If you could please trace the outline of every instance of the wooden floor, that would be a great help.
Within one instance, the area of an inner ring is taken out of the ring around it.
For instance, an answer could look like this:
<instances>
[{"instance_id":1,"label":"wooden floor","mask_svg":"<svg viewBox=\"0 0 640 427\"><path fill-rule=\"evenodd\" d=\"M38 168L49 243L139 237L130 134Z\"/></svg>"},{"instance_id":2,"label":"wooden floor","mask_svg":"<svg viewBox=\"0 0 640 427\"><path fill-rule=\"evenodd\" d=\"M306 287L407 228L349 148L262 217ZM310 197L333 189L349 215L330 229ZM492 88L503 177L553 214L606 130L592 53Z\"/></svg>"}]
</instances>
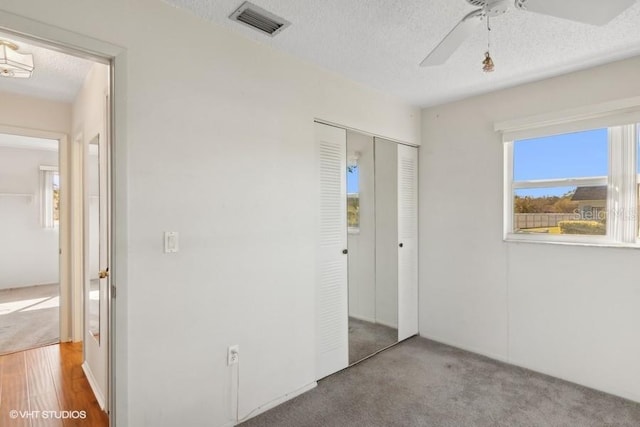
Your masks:
<instances>
[{"instance_id":1,"label":"wooden floor","mask_svg":"<svg viewBox=\"0 0 640 427\"><path fill-rule=\"evenodd\" d=\"M77 426L108 427L108 417L100 408L87 381L81 366L82 362L82 343L62 343L6 355L0 357L0 427L26 427L53 426L58 427Z\"/></svg>"}]
</instances>

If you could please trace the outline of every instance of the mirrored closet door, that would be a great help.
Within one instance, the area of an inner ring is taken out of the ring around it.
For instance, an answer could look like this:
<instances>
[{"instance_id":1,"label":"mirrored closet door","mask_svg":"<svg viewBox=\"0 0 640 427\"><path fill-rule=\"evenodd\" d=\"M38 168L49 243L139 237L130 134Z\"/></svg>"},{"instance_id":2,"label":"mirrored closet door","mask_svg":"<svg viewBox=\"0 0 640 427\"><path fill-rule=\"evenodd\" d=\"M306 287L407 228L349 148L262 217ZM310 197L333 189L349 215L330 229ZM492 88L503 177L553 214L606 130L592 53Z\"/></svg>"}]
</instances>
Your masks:
<instances>
[{"instance_id":1,"label":"mirrored closet door","mask_svg":"<svg viewBox=\"0 0 640 427\"><path fill-rule=\"evenodd\" d=\"M417 317L417 168L417 149L354 131L316 123L316 137L319 150L320 194L320 219L317 300L317 377L321 378L366 358L418 332Z\"/></svg>"},{"instance_id":2,"label":"mirrored closet door","mask_svg":"<svg viewBox=\"0 0 640 427\"><path fill-rule=\"evenodd\" d=\"M396 160L394 155L397 144L384 141L353 131L347 131L347 191L348 313L349 364L353 364L398 342L398 324L397 251Z\"/></svg>"}]
</instances>

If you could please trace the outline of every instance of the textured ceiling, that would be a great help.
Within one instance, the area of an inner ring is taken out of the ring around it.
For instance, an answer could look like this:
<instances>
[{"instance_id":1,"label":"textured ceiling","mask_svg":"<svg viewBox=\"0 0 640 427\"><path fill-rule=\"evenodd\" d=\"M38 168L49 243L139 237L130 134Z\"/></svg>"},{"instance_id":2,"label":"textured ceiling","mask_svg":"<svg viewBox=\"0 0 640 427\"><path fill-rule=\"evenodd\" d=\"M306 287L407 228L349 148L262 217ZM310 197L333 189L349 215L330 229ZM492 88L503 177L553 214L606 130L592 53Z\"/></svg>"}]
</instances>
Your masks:
<instances>
[{"instance_id":1,"label":"textured ceiling","mask_svg":"<svg viewBox=\"0 0 640 427\"><path fill-rule=\"evenodd\" d=\"M0 33L0 39L12 41L18 45L20 53L33 53L34 67L32 77L28 79L8 78L0 78L0 92L8 92L65 102L72 102L79 91L93 62L84 59L29 44L10 36Z\"/></svg>"},{"instance_id":2,"label":"textured ceiling","mask_svg":"<svg viewBox=\"0 0 640 427\"><path fill-rule=\"evenodd\" d=\"M606 26L598 27L517 10L512 6L507 14L492 20L492 56L496 64L495 73L485 74L481 70L487 43L487 33L482 27L458 49L444 66L424 69L417 66L462 17L475 8L460 0L251 0L255 4L289 20L293 24L273 39L227 18L244 0L163 0L169 4L189 10L201 18L221 25L257 41L300 57L366 85L398 96L416 105L429 106L572 71L640 54L640 1Z\"/></svg>"}]
</instances>

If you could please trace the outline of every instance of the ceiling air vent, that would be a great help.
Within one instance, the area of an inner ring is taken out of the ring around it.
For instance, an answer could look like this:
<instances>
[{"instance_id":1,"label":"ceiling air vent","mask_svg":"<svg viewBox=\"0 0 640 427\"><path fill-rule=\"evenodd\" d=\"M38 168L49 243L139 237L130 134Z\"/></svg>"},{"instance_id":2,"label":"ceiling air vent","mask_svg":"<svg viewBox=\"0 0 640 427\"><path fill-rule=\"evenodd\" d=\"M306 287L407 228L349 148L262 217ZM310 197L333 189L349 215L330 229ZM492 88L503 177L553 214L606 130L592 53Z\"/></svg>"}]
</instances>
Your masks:
<instances>
[{"instance_id":1,"label":"ceiling air vent","mask_svg":"<svg viewBox=\"0 0 640 427\"><path fill-rule=\"evenodd\" d=\"M260 31L270 36L274 36L280 32L290 24L288 21L269 12L249 2L244 2L229 18L232 20L237 21L243 24Z\"/></svg>"}]
</instances>

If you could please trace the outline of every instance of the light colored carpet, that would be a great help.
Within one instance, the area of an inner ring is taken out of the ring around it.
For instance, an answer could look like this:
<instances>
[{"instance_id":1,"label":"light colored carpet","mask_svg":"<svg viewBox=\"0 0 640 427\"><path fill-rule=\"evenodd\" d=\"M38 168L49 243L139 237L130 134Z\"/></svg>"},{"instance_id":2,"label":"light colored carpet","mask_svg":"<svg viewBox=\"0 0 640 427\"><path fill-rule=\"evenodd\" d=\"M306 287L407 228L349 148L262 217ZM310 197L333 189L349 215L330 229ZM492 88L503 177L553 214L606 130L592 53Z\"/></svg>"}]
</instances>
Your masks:
<instances>
[{"instance_id":1,"label":"light colored carpet","mask_svg":"<svg viewBox=\"0 0 640 427\"><path fill-rule=\"evenodd\" d=\"M59 342L59 288L58 284L9 289L0 291L0 354L6 354Z\"/></svg>"},{"instance_id":2,"label":"light colored carpet","mask_svg":"<svg viewBox=\"0 0 640 427\"><path fill-rule=\"evenodd\" d=\"M365 358L397 342L397 330L386 326L349 317L349 364L352 364Z\"/></svg>"},{"instance_id":3,"label":"light colored carpet","mask_svg":"<svg viewBox=\"0 0 640 427\"><path fill-rule=\"evenodd\" d=\"M350 426L389 427L435 426L440 427L474 427L559 426L594 427L598 426L635 427L640 426L640 404L530 371L512 366L421 338L415 337L319 382L318 387L242 424L245 427L271 426L284 427L346 427Z\"/></svg>"}]
</instances>

